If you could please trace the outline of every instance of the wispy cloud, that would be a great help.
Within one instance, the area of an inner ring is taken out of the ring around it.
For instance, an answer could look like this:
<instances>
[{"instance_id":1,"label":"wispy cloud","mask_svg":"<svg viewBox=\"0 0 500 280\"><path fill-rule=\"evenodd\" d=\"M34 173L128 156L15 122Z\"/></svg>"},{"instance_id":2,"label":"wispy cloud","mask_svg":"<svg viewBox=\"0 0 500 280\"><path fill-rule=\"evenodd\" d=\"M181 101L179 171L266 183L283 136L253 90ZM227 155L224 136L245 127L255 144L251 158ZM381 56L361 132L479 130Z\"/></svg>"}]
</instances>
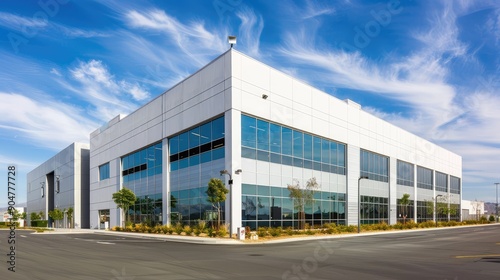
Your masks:
<instances>
[{"instance_id":1,"label":"wispy cloud","mask_svg":"<svg viewBox=\"0 0 500 280\"><path fill-rule=\"evenodd\" d=\"M73 142L78 141L88 142L89 134L96 127L96 123L88 120L80 109L60 102L53 101L50 99L42 101L35 100L18 93L12 93L0 92L0 110L4 115L0 122L0 128L16 132L23 137L29 139L33 145L55 149L59 149Z\"/></svg>"},{"instance_id":2,"label":"wispy cloud","mask_svg":"<svg viewBox=\"0 0 500 280\"><path fill-rule=\"evenodd\" d=\"M164 11L156 9L152 9L147 11L142 11L132 10L125 13L125 19L128 25L134 28L139 28L149 30L160 31L168 35L170 40L175 43L179 50L201 65L207 62L207 55L218 53L222 53L228 47L224 40L227 36L227 30L207 30L203 21L193 21L189 24L185 24L179 21Z\"/></svg>"},{"instance_id":3,"label":"wispy cloud","mask_svg":"<svg viewBox=\"0 0 500 280\"><path fill-rule=\"evenodd\" d=\"M393 56L389 53L376 61L364 56L359 52L349 52L338 49L329 49L318 47L309 42L317 42L315 30L308 29L311 25L285 35L285 45L280 49L281 53L295 61L309 67L305 78L317 84L325 80L337 87L360 90L394 100L408 110L404 112L388 113L380 109L370 107L364 108L369 112L441 145L463 156L464 177L472 183L483 182L487 178L492 179L499 173L485 166L496 166L495 161L500 155L498 151L500 136L494 128L500 127L500 114L496 113L500 107L499 86L488 82L488 86L480 90L450 82L457 60L464 64L470 61L477 63L474 57L474 50L470 50L468 45L459 39L462 31L458 26L458 15L467 13L467 9L472 6L465 3L448 2L436 3L425 24L408 31L419 44L406 56ZM477 77L473 74L470 78L477 81ZM496 152L491 153L492 147L496 147Z\"/></svg>"},{"instance_id":4,"label":"wispy cloud","mask_svg":"<svg viewBox=\"0 0 500 280\"><path fill-rule=\"evenodd\" d=\"M0 26L2 26L30 37L43 31L47 31L43 34L50 37L60 39L61 35L72 38L80 38L103 37L108 36L106 33L98 31L88 30L62 25L46 18L41 19L39 18L22 16L4 12L0 12Z\"/></svg>"},{"instance_id":5,"label":"wispy cloud","mask_svg":"<svg viewBox=\"0 0 500 280\"><path fill-rule=\"evenodd\" d=\"M48 26L48 22L45 20L29 18L9 13L4 12L0 12L0 26L3 26L12 30L19 31L26 31L26 28L43 28Z\"/></svg>"},{"instance_id":6,"label":"wispy cloud","mask_svg":"<svg viewBox=\"0 0 500 280\"><path fill-rule=\"evenodd\" d=\"M128 94L137 101L141 101L150 97L149 93L139 85L122 80L117 81L102 62L97 60L91 60L87 62L80 62L78 66L69 70L72 76L79 84L79 86L71 84L67 82L62 83L70 90L84 98L95 107L95 113L104 120L108 120L121 113L128 113L137 107L135 103L130 101L122 95L125 93Z\"/></svg>"},{"instance_id":7,"label":"wispy cloud","mask_svg":"<svg viewBox=\"0 0 500 280\"><path fill-rule=\"evenodd\" d=\"M300 14L302 19L309 19L314 18L325 15L331 15L335 13L335 9L334 8L316 1L306 1L306 7Z\"/></svg>"},{"instance_id":8,"label":"wispy cloud","mask_svg":"<svg viewBox=\"0 0 500 280\"><path fill-rule=\"evenodd\" d=\"M257 15L252 9L248 8L241 8L237 13L237 17L241 20L241 24L239 28L238 41L238 45L242 45L242 49L252 56L257 58L260 57L260 37L262 33L264 27L264 23L263 19L261 15Z\"/></svg>"}]
</instances>

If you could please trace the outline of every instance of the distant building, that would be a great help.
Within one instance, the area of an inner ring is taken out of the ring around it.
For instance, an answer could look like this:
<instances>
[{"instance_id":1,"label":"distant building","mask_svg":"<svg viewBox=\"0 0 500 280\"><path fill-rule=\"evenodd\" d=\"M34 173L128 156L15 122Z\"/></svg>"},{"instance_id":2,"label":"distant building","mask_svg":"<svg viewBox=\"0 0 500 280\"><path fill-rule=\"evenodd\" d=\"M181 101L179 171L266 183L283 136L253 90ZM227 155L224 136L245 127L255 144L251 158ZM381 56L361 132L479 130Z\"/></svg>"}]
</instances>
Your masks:
<instances>
[{"instance_id":1,"label":"distant building","mask_svg":"<svg viewBox=\"0 0 500 280\"><path fill-rule=\"evenodd\" d=\"M2 215L2 213L0 213L0 222L10 222L9 218L11 217L11 216L8 211L9 210L5 210ZM25 212L26 212L26 207L15 207L16 210L21 214ZM24 225L24 220L20 219L17 221L19 222L21 227L25 226Z\"/></svg>"},{"instance_id":2,"label":"distant building","mask_svg":"<svg viewBox=\"0 0 500 280\"><path fill-rule=\"evenodd\" d=\"M485 215L486 214L485 209L485 203L482 201L478 201L462 200L462 219L465 220L476 220Z\"/></svg>"},{"instance_id":3,"label":"distant building","mask_svg":"<svg viewBox=\"0 0 500 280\"><path fill-rule=\"evenodd\" d=\"M74 209L73 218L71 222L66 215L59 227L89 228L89 145L82 143L74 143L69 146L27 174L27 219L29 225L31 213L36 213L43 212L42 219L49 220L49 227L53 224L48 215L49 211L56 209L67 210L71 207Z\"/></svg>"}]
</instances>

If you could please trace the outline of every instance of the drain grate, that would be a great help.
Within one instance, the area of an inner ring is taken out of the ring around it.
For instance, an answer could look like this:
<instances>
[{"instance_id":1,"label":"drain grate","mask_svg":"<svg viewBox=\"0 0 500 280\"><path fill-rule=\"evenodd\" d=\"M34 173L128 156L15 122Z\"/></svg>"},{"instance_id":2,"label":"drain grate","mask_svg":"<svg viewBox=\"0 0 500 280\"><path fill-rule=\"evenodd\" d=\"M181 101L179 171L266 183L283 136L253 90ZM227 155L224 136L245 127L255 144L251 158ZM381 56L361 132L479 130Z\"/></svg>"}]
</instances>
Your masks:
<instances>
[{"instance_id":1,"label":"drain grate","mask_svg":"<svg viewBox=\"0 0 500 280\"><path fill-rule=\"evenodd\" d=\"M262 254L249 254L249 256L253 256L256 257L261 256L265 256Z\"/></svg>"}]
</instances>

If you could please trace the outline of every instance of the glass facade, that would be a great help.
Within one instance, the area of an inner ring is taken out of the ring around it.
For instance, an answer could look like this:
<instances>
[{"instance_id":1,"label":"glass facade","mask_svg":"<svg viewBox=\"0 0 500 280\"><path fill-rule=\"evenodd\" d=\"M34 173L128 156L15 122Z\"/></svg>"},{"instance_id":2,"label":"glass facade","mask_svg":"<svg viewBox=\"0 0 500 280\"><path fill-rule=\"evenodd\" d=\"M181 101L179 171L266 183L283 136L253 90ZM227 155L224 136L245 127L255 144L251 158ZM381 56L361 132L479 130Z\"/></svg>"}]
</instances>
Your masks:
<instances>
[{"instance_id":1,"label":"glass facade","mask_svg":"<svg viewBox=\"0 0 500 280\"><path fill-rule=\"evenodd\" d=\"M101 181L109 178L110 177L109 162L100 166L99 167L99 180Z\"/></svg>"},{"instance_id":2,"label":"glass facade","mask_svg":"<svg viewBox=\"0 0 500 280\"><path fill-rule=\"evenodd\" d=\"M459 194L460 194L460 178L454 176L450 176L450 193Z\"/></svg>"},{"instance_id":3,"label":"glass facade","mask_svg":"<svg viewBox=\"0 0 500 280\"><path fill-rule=\"evenodd\" d=\"M434 201L417 201L417 222L421 222L431 220L433 220L434 205Z\"/></svg>"},{"instance_id":4,"label":"glass facade","mask_svg":"<svg viewBox=\"0 0 500 280\"><path fill-rule=\"evenodd\" d=\"M430 169L425 168L420 166L417 166L417 187L423 189L427 189L432 190L433 188L433 171Z\"/></svg>"},{"instance_id":5,"label":"glass facade","mask_svg":"<svg viewBox=\"0 0 500 280\"><path fill-rule=\"evenodd\" d=\"M248 226L252 229L259 227L299 227L299 209L296 209L293 199L289 197L289 192L287 188L246 184L242 184L242 222L243 226ZM305 217L305 223L311 225L321 225L327 223L345 224L346 212L346 196L342 193L315 191L313 202L308 204L304 207Z\"/></svg>"},{"instance_id":6,"label":"glass facade","mask_svg":"<svg viewBox=\"0 0 500 280\"><path fill-rule=\"evenodd\" d=\"M360 155L360 176L365 176L369 178L367 179L384 182L388 182L389 178L388 173L389 168L388 167L389 157L381 155L364 150L361 150Z\"/></svg>"},{"instance_id":7,"label":"glass facade","mask_svg":"<svg viewBox=\"0 0 500 280\"><path fill-rule=\"evenodd\" d=\"M385 223L389 223L388 218L388 198L381 197L367 196L361 196L360 221L361 224L373 224L385 222Z\"/></svg>"},{"instance_id":8,"label":"glass facade","mask_svg":"<svg viewBox=\"0 0 500 280\"><path fill-rule=\"evenodd\" d=\"M224 120L222 117L196 127L190 130L170 138L169 137L170 157L170 170L173 171L191 166L194 166L214 160L224 158L224 148L225 144L224 131Z\"/></svg>"},{"instance_id":9,"label":"glass facade","mask_svg":"<svg viewBox=\"0 0 500 280\"><path fill-rule=\"evenodd\" d=\"M162 223L162 164L163 160L162 155L162 143L157 143L143 149L135 152L126 156L122 157L122 172L123 186L132 190L135 194L137 198L135 205L131 206L128 213L131 222L136 223L145 223L153 225Z\"/></svg>"},{"instance_id":10,"label":"glass facade","mask_svg":"<svg viewBox=\"0 0 500 280\"><path fill-rule=\"evenodd\" d=\"M220 170L224 170L225 144L224 117L220 117L195 127L183 133L173 136L169 138L170 156L170 208L171 214L170 219L173 224L179 222L185 224L195 225L199 220L206 220L209 224L217 220L217 212L207 200L206 192L210 178L220 178ZM224 222L224 203L222 203L221 221Z\"/></svg>"},{"instance_id":11,"label":"glass facade","mask_svg":"<svg viewBox=\"0 0 500 280\"><path fill-rule=\"evenodd\" d=\"M398 185L402 185L412 187L414 186L414 166L413 164L398 160L397 163L397 183Z\"/></svg>"},{"instance_id":12,"label":"glass facade","mask_svg":"<svg viewBox=\"0 0 500 280\"><path fill-rule=\"evenodd\" d=\"M435 181L436 185L435 187L436 191L447 192L448 192L448 175L443 173L439 172L436 171L435 177L436 175Z\"/></svg>"},{"instance_id":13,"label":"glass facade","mask_svg":"<svg viewBox=\"0 0 500 280\"><path fill-rule=\"evenodd\" d=\"M245 115L241 116L242 157L252 159L286 165L345 175L346 173L345 163L346 155L346 145L276 124Z\"/></svg>"},{"instance_id":14,"label":"glass facade","mask_svg":"<svg viewBox=\"0 0 500 280\"><path fill-rule=\"evenodd\" d=\"M413 200L409 200L409 202L406 206L401 204L401 199L397 199L397 221L402 223L411 219L412 221L414 218L414 202Z\"/></svg>"}]
</instances>

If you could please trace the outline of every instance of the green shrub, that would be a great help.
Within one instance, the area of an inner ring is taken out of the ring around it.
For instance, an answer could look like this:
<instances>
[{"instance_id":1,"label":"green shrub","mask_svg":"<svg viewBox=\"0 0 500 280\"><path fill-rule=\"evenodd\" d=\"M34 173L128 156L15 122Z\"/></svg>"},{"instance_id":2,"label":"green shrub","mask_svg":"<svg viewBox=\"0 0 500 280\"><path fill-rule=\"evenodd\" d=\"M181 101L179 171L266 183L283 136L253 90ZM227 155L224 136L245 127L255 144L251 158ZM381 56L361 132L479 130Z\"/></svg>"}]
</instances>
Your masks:
<instances>
[{"instance_id":1,"label":"green shrub","mask_svg":"<svg viewBox=\"0 0 500 280\"><path fill-rule=\"evenodd\" d=\"M486 217L482 216L479 221L481 224L485 224L489 223L489 222Z\"/></svg>"},{"instance_id":2,"label":"green shrub","mask_svg":"<svg viewBox=\"0 0 500 280\"><path fill-rule=\"evenodd\" d=\"M177 223L174 227L174 228L173 232L177 233L179 236L183 231L183 227L181 223Z\"/></svg>"},{"instance_id":3,"label":"green shrub","mask_svg":"<svg viewBox=\"0 0 500 280\"><path fill-rule=\"evenodd\" d=\"M282 235L283 231L284 230L280 227L276 227L278 228L270 228L269 230L269 234L274 237L278 237Z\"/></svg>"},{"instance_id":4,"label":"green shrub","mask_svg":"<svg viewBox=\"0 0 500 280\"><path fill-rule=\"evenodd\" d=\"M424 221L426 222L422 222L418 224L418 227L421 228L427 228L436 227L436 223L433 221Z\"/></svg>"},{"instance_id":5,"label":"green shrub","mask_svg":"<svg viewBox=\"0 0 500 280\"><path fill-rule=\"evenodd\" d=\"M257 235L260 237L265 237L269 234L268 233L267 227L259 227L257 230Z\"/></svg>"},{"instance_id":6,"label":"green shrub","mask_svg":"<svg viewBox=\"0 0 500 280\"><path fill-rule=\"evenodd\" d=\"M47 227L48 225L48 220L38 220L36 221L31 221L31 226L34 227Z\"/></svg>"},{"instance_id":7,"label":"green shrub","mask_svg":"<svg viewBox=\"0 0 500 280\"><path fill-rule=\"evenodd\" d=\"M222 224L216 232L216 236L221 237L225 237L229 232L229 226L228 224L224 224L223 226Z\"/></svg>"},{"instance_id":8,"label":"green shrub","mask_svg":"<svg viewBox=\"0 0 500 280\"><path fill-rule=\"evenodd\" d=\"M207 228L207 235L210 237L215 237L217 234L217 232L214 227L211 227Z\"/></svg>"},{"instance_id":9,"label":"green shrub","mask_svg":"<svg viewBox=\"0 0 500 280\"><path fill-rule=\"evenodd\" d=\"M185 225L183 228L183 232L185 232L188 236L192 234L193 230L189 225Z\"/></svg>"},{"instance_id":10,"label":"green shrub","mask_svg":"<svg viewBox=\"0 0 500 280\"><path fill-rule=\"evenodd\" d=\"M489 216L489 221L492 222L494 222L495 221L495 217L492 215Z\"/></svg>"},{"instance_id":11,"label":"green shrub","mask_svg":"<svg viewBox=\"0 0 500 280\"><path fill-rule=\"evenodd\" d=\"M294 235L295 234L295 230L291 227L287 227L285 230L285 233L290 236Z\"/></svg>"}]
</instances>

